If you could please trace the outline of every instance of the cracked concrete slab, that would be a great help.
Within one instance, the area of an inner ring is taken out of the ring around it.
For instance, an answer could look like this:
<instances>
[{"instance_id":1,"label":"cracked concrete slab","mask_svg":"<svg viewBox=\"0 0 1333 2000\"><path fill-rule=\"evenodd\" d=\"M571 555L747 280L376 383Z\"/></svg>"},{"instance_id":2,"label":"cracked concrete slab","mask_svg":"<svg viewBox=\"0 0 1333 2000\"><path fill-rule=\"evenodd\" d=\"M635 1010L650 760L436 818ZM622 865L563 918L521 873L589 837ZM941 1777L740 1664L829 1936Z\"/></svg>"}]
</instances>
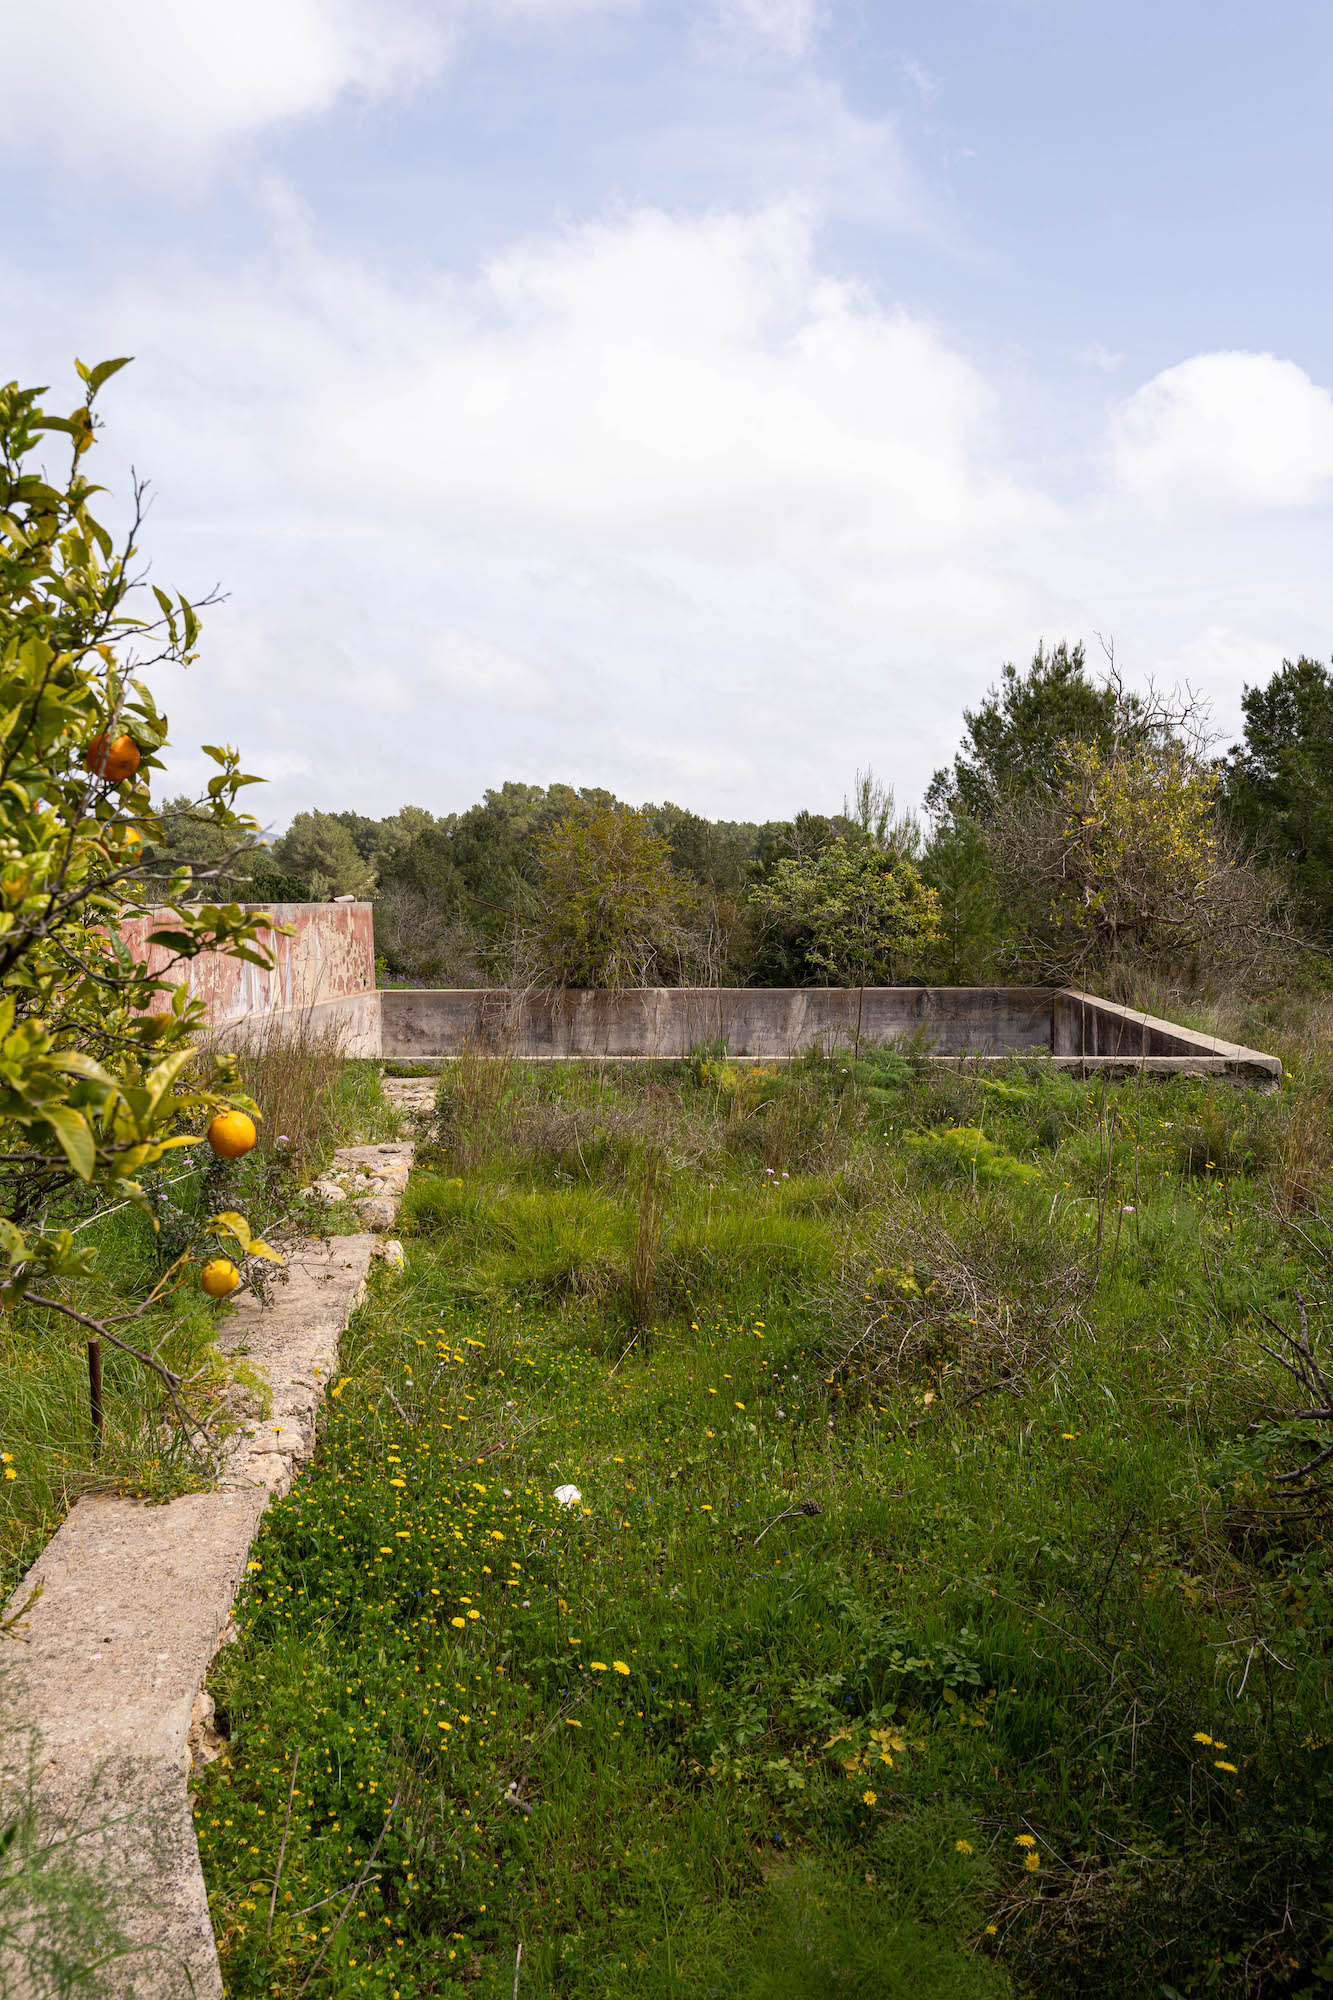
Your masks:
<instances>
[{"instance_id":1,"label":"cracked concrete slab","mask_svg":"<svg viewBox=\"0 0 1333 2000\"><path fill-rule=\"evenodd\" d=\"M10 1792L22 1785L29 1757L42 1810L58 1828L86 1832L85 1855L114 1888L123 1924L140 1950L109 1980L112 1990L139 2000L222 2000L223 1989L188 1799L191 1724L208 1667L224 1638L260 1517L272 1496L284 1494L315 1441L317 1410L337 1366L341 1335L362 1295L378 1238L365 1233L296 1244L262 1302L247 1298L229 1312L219 1344L266 1382L272 1406L246 1419L224 1454L216 1489L158 1504L91 1496L78 1502L5 1607L4 1620L26 1607L1 1641L8 1736L0 1782Z\"/></svg>"}]
</instances>

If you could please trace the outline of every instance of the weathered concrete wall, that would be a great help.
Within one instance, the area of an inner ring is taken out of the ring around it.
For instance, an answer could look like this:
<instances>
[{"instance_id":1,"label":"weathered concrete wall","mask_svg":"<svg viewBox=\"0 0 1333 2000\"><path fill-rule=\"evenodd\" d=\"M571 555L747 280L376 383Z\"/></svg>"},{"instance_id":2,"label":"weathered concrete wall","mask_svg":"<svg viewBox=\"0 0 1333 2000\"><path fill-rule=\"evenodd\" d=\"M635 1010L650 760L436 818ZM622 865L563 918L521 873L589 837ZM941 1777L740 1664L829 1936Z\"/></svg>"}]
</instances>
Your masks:
<instances>
[{"instance_id":1,"label":"weathered concrete wall","mask_svg":"<svg viewBox=\"0 0 1333 2000\"><path fill-rule=\"evenodd\" d=\"M1157 1067L1163 1059L1182 1059L1182 1065L1209 1065L1260 1079L1280 1081L1283 1066L1277 1057L1219 1039L1076 990L1067 989L1054 994L1052 1052L1060 1059L1084 1058L1135 1064L1146 1060Z\"/></svg>"},{"instance_id":2,"label":"weathered concrete wall","mask_svg":"<svg viewBox=\"0 0 1333 2000\"><path fill-rule=\"evenodd\" d=\"M222 1040L239 1045L308 1019L315 1028L336 1024L343 1028L348 1055L375 1056L380 1053L380 1007L375 985L372 910L369 903L323 903L256 906L272 926L291 926L291 936L269 929L263 936L276 961L270 971L215 952L203 954L181 969L192 992L204 1000L212 1028ZM122 934L133 953L158 969L170 963L170 950L147 942L152 930L171 921L169 911L124 924Z\"/></svg>"},{"instance_id":3,"label":"weathered concrete wall","mask_svg":"<svg viewBox=\"0 0 1333 2000\"><path fill-rule=\"evenodd\" d=\"M680 1058L707 1041L724 1040L732 1056L780 1060L809 1048L919 1041L924 1053L993 1055L1051 1049L1053 995L1044 989L772 989L632 989L619 992L579 991L512 995L499 990L386 990L382 995L382 1052L387 1059L455 1056L467 1045L509 1051L524 1059L628 1057Z\"/></svg>"},{"instance_id":4,"label":"weathered concrete wall","mask_svg":"<svg viewBox=\"0 0 1333 2000\"><path fill-rule=\"evenodd\" d=\"M743 988L509 993L499 989L385 990L381 996L382 1054L390 1060L451 1059L467 1048L528 1059L679 1059L708 1041L724 1041L731 1055L743 1059L784 1060L809 1047L897 1045L943 1062L1043 1052L1058 1066L1076 1071L1224 1074L1270 1082L1281 1078L1280 1060L1078 992L1025 988L749 989Z\"/></svg>"}]
</instances>

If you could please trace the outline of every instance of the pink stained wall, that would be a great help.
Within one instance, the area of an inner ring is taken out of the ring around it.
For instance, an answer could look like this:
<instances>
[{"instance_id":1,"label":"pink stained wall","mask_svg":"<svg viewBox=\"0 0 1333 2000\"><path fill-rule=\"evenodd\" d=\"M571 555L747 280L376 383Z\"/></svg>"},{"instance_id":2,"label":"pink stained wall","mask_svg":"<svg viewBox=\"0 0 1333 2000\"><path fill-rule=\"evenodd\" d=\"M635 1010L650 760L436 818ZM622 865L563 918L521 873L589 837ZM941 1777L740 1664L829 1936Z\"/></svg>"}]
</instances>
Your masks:
<instances>
[{"instance_id":1,"label":"pink stained wall","mask_svg":"<svg viewBox=\"0 0 1333 2000\"><path fill-rule=\"evenodd\" d=\"M348 1053L379 1054L379 1009L375 987L372 907L367 902L255 906L272 925L291 926L291 936L265 930L260 939L276 961L270 971L221 954L204 953L179 969L192 992L204 1000L211 1028L229 1038L245 1040L248 1028L257 1030L276 1017L309 1014L314 1021L342 1020L356 1044ZM170 962L170 950L147 942L152 930L172 924L170 911L125 922L121 934L132 952L155 968ZM166 1007L166 996L160 996L158 1007Z\"/></svg>"}]
</instances>

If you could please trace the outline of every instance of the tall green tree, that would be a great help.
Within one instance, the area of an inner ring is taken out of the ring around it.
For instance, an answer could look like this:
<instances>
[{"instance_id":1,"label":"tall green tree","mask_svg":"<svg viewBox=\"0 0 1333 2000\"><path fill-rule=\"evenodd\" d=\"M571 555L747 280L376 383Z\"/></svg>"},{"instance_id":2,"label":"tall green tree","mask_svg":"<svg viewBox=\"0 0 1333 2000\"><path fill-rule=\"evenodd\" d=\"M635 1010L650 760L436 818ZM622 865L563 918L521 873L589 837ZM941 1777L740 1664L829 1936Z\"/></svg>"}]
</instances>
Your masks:
<instances>
[{"instance_id":1,"label":"tall green tree","mask_svg":"<svg viewBox=\"0 0 1333 2000\"><path fill-rule=\"evenodd\" d=\"M1282 869L1293 885L1301 915L1326 945L1333 948L1333 674L1319 662L1302 655L1294 662L1287 660L1265 685L1245 688L1242 701L1245 724L1244 742L1233 747L1223 769L1223 799L1231 823L1254 850Z\"/></svg>"},{"instance_id":2,"label":"tall green tree","mask_svg":"<svg viewBox=\"0 0 1333 2000\"><path fill-rule=\"evenodd\" d=\"M317 811L298 813L284 835L274 843L272 853L277 866L287 875L306 882L312 901L342 895L368 896L373 883L373 870L358 850L351 833L338 815Z\"/></svg>"},{"instance_id":3,"label":"tall green tree","mask_svg":"<svg viewBox=\"0 0 1333 2000\"><path fill-rule=\"evenodd\" d=\"M671 865L669 842L654 832L646 814L626 807L603 808L581 800L536 842L538 883L528 941L531 979L544 985L569 988L615 988L682 984L700 975L704 930L702 900L696 887Z\"/></svg>"},{"instance_id":4,"label":"tall green tree","mask_svg":"<svg viewBox=\"0 0 1333 2000\"><path fill-rule=\"evenodd\" d=\"M1040 642L1025 674L1011 662L1002 667L1000 679L976 710L964 709L964 740L951 765L936 772L927 793L926 806L933 818L962 813L981 824L994 818L997 801L1006 794L1049 784L1061 743L1078 740L1109 749L1118 716L1114 686L1097 684L1088 674L1083 644L1061 641L1049 651Z\"/></svg>"},{"instance_id":5,"label":"tall green tree","mask_svg":"<svg viewBox=\"0 0 1333 2000\"><path fill-rule=\"evenodd\" d=\"M997 977L997 956L1001 935L1001 918L991 851L976 822L962 813L945 815L936 821L920 861L922 878L939 898L940 932L927 957L930 978L946 985L985 985Z\"/></svg>"}]
</instances>

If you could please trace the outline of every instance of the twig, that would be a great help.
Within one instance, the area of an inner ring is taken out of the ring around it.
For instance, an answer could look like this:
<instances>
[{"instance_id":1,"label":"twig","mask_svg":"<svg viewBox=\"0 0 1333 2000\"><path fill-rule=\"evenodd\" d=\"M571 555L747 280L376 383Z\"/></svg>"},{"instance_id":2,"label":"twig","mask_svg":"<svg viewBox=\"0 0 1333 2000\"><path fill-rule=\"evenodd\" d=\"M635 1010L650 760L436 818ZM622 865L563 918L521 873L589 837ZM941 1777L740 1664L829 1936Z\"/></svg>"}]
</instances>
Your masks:
<instances>
[{"instance_id":1,"label":"twig","mask_svg":"<svg viewBox=\"0 0 1333 2000\"><path fill-rule=\"evenodd\" d=\"M270 1937L275 1912L276 1900L285 1858L295 1788L301 1753L299 1746L295 1752L283 1830L270 1903L266 1933L266 1941Z\"/></svg>"},{"instance_id":2,"label":"twig","mask_svg":"<svg viewBox=\"0 0 1333 2000\"><path fill-rule=\"evenodd\" d=\"M608 1380L612 1378L628 1354L638 1342L639 1336L637 1332L618 1359L609 1373Z\"/></svg>"},{"instance_id":3,"label":"twig","mask_svg":"<svg viewBox=\"0 0 1333 2000\"><path fill-rule=\"evenodd\" d=\"M771 1528L786 1519L795 1516L819 1516L822 1511L815 1501L807 1499L781 1513L766 1525L752 1543L752 1547L756 1548Z\"/></svg>"},{"instance_id":4,"label":"twig","mask_svg":"<svg viewBox=\"0 0 1333 2000\"><path fill-rule=\"evenodd\" d=\"M522 1944L521 1939L517 1944L515 1960L513 1988L513 2000L518 2000L522 1951Z\"/></svg>"},{"instance_id":5,"label":"twig","mask_svg":"<svg viewBox=\"0 0 1333 2000\"><path fill-rule=\"evenodd\" d=\"M386 1384L384 1393L388 1398L401 1421L408 1427L412 1427L413 1420L407 1415L391 1387Z\"/></svg>"},{"instance_id":6,"label":"twig","mask_svg":"<svg viewBox=\"0 0 1333 2000\"><path fill-rule=\"evenodd\" d=\"M325 1897L295 1913L296 1918L303 1917L324 1906L346 1892L348 1888L355 1885L348 1884L333 1892ZM381 1880L381 1876L371 1877L371 1887Z\"/></svg>"},{"instance_id":7,"label":"twig","mask_svg":"<svg viewBox=\"0 0 1333 2000\"><path fill-rule=\"evenodd\" d=\"M26 1292L21 1303L54 1310L90 1329L95 1336L108 1340L113 1346L126 1353L157 1376L163 1383L173 1406L184 1424L208 1442L207 1430L191 1417L177 1394L183 1380L163 1363L112 1334L104 1324L78 1311L61 1301Z\"/></svg>"},{"instance_id":8,"label":"twig","mask_svg":"<svg viewBox=\"0 0 1333 2000\"><path fill-rule=\"evenodd\" d=\"M306 1992L325 1955L334 1942L360 1891L364 1887L386 1834L397 1803L397 1796L391 1801L383 1826L361 1874L353 1885L344 1908L298 1992L297 2000Z\"/></svg>"}]
</instances>

